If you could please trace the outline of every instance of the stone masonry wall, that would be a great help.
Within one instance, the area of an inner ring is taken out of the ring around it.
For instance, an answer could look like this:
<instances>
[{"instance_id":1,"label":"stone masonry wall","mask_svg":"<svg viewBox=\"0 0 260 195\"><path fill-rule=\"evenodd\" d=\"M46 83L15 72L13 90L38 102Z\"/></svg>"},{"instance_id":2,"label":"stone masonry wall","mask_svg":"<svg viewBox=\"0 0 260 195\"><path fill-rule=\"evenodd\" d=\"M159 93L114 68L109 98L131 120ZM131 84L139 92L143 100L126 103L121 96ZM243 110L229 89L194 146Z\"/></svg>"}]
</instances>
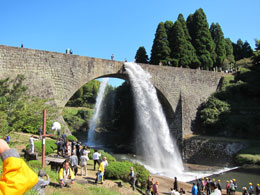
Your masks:
<instances>
[{"instance_id":1,"label":"stone masonry wall","mask_svg":"<svg viewBox=\"0 0 260 195\"><path fill-rule=\"evenodd\" d=\"M43 98L53 99L53 103L62 108L76 91L84 84L96 78L108 76L113 77L128 79L123 67L123 62L73 55L61 53L23 48L12 47L0 45L0 79L9 77L13 78L19 74L23 74L26 79L25 84L28 85L30 94ZM167 101L167 106L170 106L169 113L175 113L177 111L182 113L177 116L169 116L169 126L180 137L191 133L191 128L192 122L195 118L197 110L200 104L208 98L211 94L215 92L222 74L208 71L196 70L181 68L148 65L140 64L144 69L150 73L152 77L151 81L157 89L164 96L163 100ZM178 110L176 105L180 106Z\"/></svg>"}]
</instances>

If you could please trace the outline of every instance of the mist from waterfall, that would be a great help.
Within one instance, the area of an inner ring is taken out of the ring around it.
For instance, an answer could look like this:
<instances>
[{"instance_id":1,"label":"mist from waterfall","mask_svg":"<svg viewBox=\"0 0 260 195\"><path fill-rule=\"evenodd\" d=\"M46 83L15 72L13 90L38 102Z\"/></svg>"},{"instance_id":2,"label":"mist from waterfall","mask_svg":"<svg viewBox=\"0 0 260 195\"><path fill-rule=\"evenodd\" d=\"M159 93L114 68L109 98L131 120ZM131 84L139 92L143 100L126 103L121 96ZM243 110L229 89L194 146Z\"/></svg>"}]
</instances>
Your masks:
<instances>
[{"instance_id":1,"label":"mist from waterfall","mask_svg":"<svg viewBox=\"0 0 260 195\"><path fill-rule=\"evenodd\" d=\"M137 135L136 146L136 151L144 156L144 165L151 171L155 173L169 174L170 172L176 175L181 175L184 169L181 156L176 145L175 141L172 137L170 133L168 125L165 117L163 111L162 107L158 99L156 90L150 81L151 75L143 70L139 65L135 63L127 62L124 66L129 76L129 77L134 95L134 99L136 107L136 116L137 120L136 131Z\"/></svg>"},{"instance_id":2,"label":"mist from waterfall","mask_svg":"<svg viewBox=\"0 0 260 195\"><path fill-rule=\"evenodd\" d=\"M102 108L102 102L106 88L107 87L109 78L103 78L100 85L98 93L96 99L96 103L94 109L94 113L91 119L89 128L88 133L88 139L87 144L90 146L95 146L95 131L97 123L102 111L101 106Z\"/></svg>"}]
</instances>

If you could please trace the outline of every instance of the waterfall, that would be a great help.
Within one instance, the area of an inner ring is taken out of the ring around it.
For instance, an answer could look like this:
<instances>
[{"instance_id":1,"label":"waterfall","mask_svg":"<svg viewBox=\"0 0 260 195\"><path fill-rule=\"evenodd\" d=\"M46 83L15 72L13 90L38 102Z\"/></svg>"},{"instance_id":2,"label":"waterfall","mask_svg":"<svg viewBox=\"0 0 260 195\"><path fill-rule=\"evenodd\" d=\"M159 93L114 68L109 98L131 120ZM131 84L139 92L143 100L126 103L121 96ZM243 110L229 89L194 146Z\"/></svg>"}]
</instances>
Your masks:
<instances>
[{"instance_id":1,"label":"waterfall","mask_svg":"<svg viewBox=\"0 0 260 195\"><path fill-rule=\"evenodd\" d=\"M136 151L144 156L144 163L150 171L165 174L170 172L175 175L180 175L183 171L183 165L181 157L175 142L170 133L169 128L160 103L158 99L156 89L152 84L150 80L151 77L149 73L145 72L138 64L128 62L124 64L124 65L129 77L134 95L136 108L137 124L136 128L137 136L136 147Z\"/></svg>"},{"instance_id":2,"label":"waterfall","mask_svg":"<svg viewBox=\"0 0 260 195\"><path fill-rule=\"evenodd\" d=\"M101 109L102 102L104 95L105 90L107 86L109 78L103 78L99 88L98 94L96 98L96 103L94 109L94 113L90 122L90 124L88 134L88 139L87 144L91 146L94 146L95 144L95 131L98 119L99 119L100 115L102 110Z\"/></svg>"}]
</instances>

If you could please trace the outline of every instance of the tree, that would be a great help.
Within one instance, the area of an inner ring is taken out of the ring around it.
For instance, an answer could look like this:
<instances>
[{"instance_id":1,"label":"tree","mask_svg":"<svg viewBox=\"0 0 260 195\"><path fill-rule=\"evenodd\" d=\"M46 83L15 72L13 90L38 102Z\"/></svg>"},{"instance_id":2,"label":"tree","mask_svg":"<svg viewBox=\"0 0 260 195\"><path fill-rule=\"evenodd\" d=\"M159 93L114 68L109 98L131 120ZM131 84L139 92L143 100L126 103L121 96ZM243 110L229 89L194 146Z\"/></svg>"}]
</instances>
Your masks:
<instances>
[{"instance_id":1,"label":"tree","mask_svg":"<svg viewBox=\"0 0 260 195\"><path fill-rule=\"evenodd\" d=\"M223 67L224 61L226 58L226 49L225 47L226 45L223 32L222 31L221 26L217 23L212 23L210 27L210 30L212 38L214 41L216 46L215 50L217 55L216 60L216 64L214 65L218 66Z\"/></svg>"},{"instance_id":2,"label":"tree","mask_svg":"<svg viewBox=\"0 0 260 195\"><path fill-rule=\"evenodd\" d=\"M147 64L148 62L148 56L144 47L142 45L137 51L135 57L136 63L142 63Z\"/></svg>"},{"instance_id":3,"label":"tree","mask_svg":"<svg viewBox=\"0 0 260 195\"><path fill-rule=\"evenodd\" d=\"M163 22L162 22L158 25L152 47L150 64L158 65L161 61L165 66L170 60L170 52L169 43L167 39L167 34Z\"/></svg>"},{"instance_id":4,"label":"tree","mask_svg":"<svg viewBox=\"0 0 260 195\"><path fill-rule=\"evenodd\" d=\"M226 56L226 60L224 62L224 69L231 68L234 66L235 61L233 53L233 49L232 42L230 39L231 38L226 38L225 41L225 46Z\"/></svg>"},{"instance_id":5,"label":"tree","mask_svg":"<svg viewBox=\"0 0 260 195\"><path fill-rule=\"evenodd\" d=\"M251 47L247 41L243 42L240 38L239 40L238 38L237 43L232 43L233 47L235 60L237 61L241 59L251 57L253 55L253 51Z\"/></svg>"},{"instance_id":6,"label":"tree","mask_svg":"<svg viewBox=\"0 0 260 195\"><path fill-rule=\"evenodd\" d=\"M177 20L174 24L170 32L171 42L170 48L171 50L171 58L174 59L173 64L173 65L177 66L197 68L200 64L200 63L196 55L196 52L194 48L190 42L186 39L185 35L181 22L180 22Z\"/></svg>"},{"instance_id":7,"label":"tree","mask_svg":"<svg viewBox=\"0 0 260 195\"><path fill-rule=\"evenodd\" d=\"M259 65L260 63L260 40L255 40L256 44L255 42L256 47L255 50L253 57L253 60L254 64Z\"/></svg>"},{"instance_id":8,"label":"tree","mask_svg":"<svg viewBox=\"0 0 260 195\"><path fill-rule=\"evenodd\" d=\"M209 31L209 28L206 16L203 10L201 8L197 10L196 11L193 15L189 15L188 19L187 20L187 24L190 35L192 39L192 43L195 49L196 49L197 55L201 63L202 68L208 70L212 69L213 65L216 61L215 44L213 40Z\"/></svg>"},{"instance_id":9,"label":"tree","mask_svg":"<svg viewBox=\"0 0 260 195\"><path fill-rule=\"evenodd\" d=\"M191 41L191 36L190 36L186 22L182 14L180 14L179 13L178 18L177 20L182 24L182 26L185 36L186 40Z\"/></svg>"},{"instance_id":10,"label":"tree","mask_svg":"<svg viewBox=\"0 0 260 195\"><path fill-rule=\"evenodd\" d=\"M168 35L169 37L169 32L173 25L173 22L171 21L166 21L164 24L165 30L168 38L169 38Z\"/></svg>"}]
</instances>

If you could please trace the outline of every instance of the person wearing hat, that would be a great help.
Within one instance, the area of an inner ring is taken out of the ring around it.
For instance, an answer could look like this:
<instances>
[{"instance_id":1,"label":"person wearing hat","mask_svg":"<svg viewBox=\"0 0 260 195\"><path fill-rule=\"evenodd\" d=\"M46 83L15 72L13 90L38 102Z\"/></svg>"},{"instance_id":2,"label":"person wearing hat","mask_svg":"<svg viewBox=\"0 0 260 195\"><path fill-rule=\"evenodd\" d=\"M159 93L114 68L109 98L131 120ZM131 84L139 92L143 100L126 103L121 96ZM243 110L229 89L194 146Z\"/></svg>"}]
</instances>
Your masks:
<instances>
[{"instance_id":1,"label":"person wearing hat","mask_svg":"<svg viewBox=\"0 0 260 195\"><path fill-rule=\"evenodd\" d=\"M229 188L230 192L231 195L235 195L235 190L236 192L235 184L234 186L233 180L230 180Z\"/></svg>"},{"instance_id":2,"label":"person wearing hat","mask_svg":"<svg viewBox=\"0 0 260 195\"><path fill-rule=\"evenodd\" d=\"M236 191L238 187L236 180L237 179L233 179L233 183L235 188Z\"/></svg>"},{"instance_id":3,"label":"person wearing hat","mask_svg":"<svg viewBox=\"0 0 260 195\"><path fill-rule=\"evenodd\" d=\"M216 187L222 192L221 180L219 178L217 181Z\"/></svg>"},{"instance_id":4,"label":"person wearing hat","mask_svg":"<svg viewBox=\"0 0 260 195\"><path fill-rule=\"evenodd\" d=\"M33 189L39 193L37 194L44 195L45 193L45 188L48 184L49 186L50 181L49 176L43 171L45 170L39 170L38 175L38 182L34 187ZM46 178L46 180L44 180L44 175Z\"/></svg>"},{"instance_id":5,"label":"person wearing hat","mask_svg":"<svg viewBox=\"0 0 260 195\"><path fill-rule=\"evenodd\" d=\"M157 180L154 185L153 183L153 195L159 195L159 183Z\"/></svg>"},{"instance_id":6,"label":"person wearing hat","mask_svg":"<svg viewBox=\"0 0 260 195\"><path fill-rule=\"evenodd\" d=\"M248 192L250 194L248 195L252 195L254 191L253 186L253 185L250 181L249 186Z\"/></svg>"},{"instance_id":7,"label":"person wearing hat","mask_svg":"<svg viewBox=\"0 0 260 195\"><path fill-rule=\"evenodd\" d=\"M260 193L260 185L258 184L257 184L255 189L256 195L259 195Z\"/></svg>"},{"instance_id":8,"label":"person wearing hat","mask_svg":"<svg viewBox=\"0 0 260 195\"><path fill-rule=\"evenodd\" d=\"M226 194L229 195L230 193L229 186L230 184L228 180L226 182Z\"/></svg>"}]
</instances>

